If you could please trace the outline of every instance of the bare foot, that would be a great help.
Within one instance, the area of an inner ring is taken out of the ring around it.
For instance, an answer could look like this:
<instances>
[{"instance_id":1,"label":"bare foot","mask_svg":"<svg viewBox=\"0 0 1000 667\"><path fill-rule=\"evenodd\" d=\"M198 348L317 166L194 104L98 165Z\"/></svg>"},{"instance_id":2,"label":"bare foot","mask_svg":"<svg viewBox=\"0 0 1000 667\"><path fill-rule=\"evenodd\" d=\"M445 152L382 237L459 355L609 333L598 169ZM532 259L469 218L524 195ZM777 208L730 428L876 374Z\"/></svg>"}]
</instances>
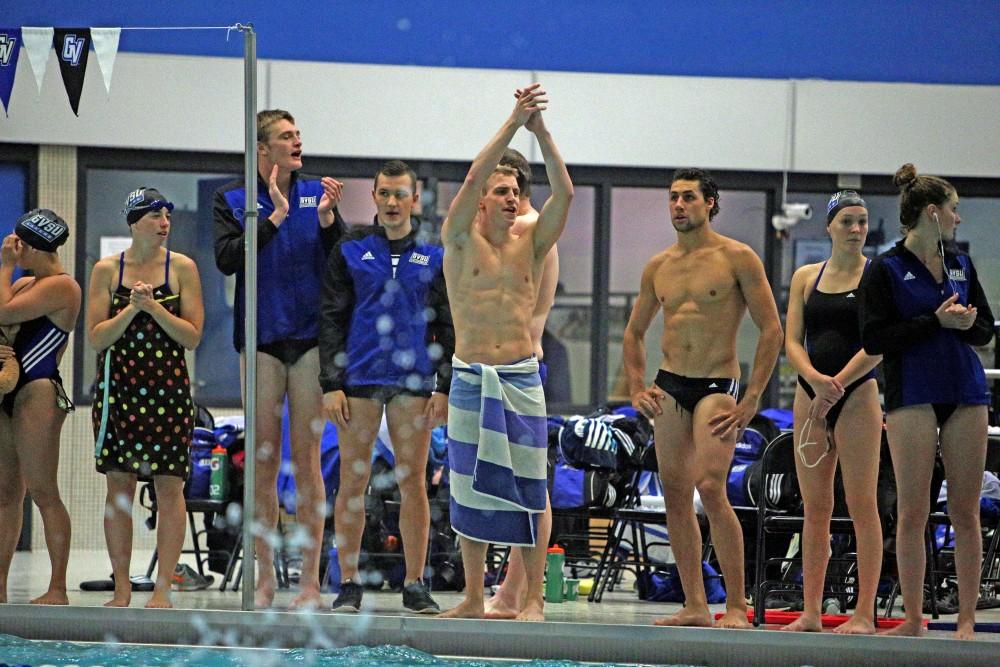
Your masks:
<instances>
[{"instance_id":1,"label":"bare foot","mask_svg":"<svg viewBox=\"0 0 1000 667\"><path fill-rule=\"evenodd\" d=\"M130 595L122 597L117 594L116 593L112 600L108 601L102 606L107 607L128 607L130 603Z\"/></svg>"},{"instance_id":2,"label":"bare foot","mask_svg":"<svg viewBox=\"0 0 1000 667\"><path fill-rule=\"evenodd\" d=\"M922 622L915 622L907 620L903 623L881 634L888 636L900 636L921 637L927 635L927 630Z\"/></svg>"},{"instance_id":3,"label":"bare foot","mask_svg":"<svg viewBox=\"0 0 1000 667\"><path fill-rule=\"evenodd\" d=\"M530 602L526 604L524 609L516 616L516 620L523 621L541 622L545 620L543 604L537 603L532 603Z\"/></svg>"},{"instance_id":4,"label":"bare foot","mask_svg":"<svg viewBox=\"0 0 1000 667\"><path fill-rule=\"evenodd\" d=\"M173 608L169 591L165 592L155 591L145 605L145 608Z\"/></svg>"},{"instance_id":5,"label":"bare foot","mask_svg":"<svg viewBox=\"0 0 1000 667\"><path fill-rule=\"evenodd\" d=\"M749 629L751 626L747 619L747 613L746 609L737 609L729 610L728 608L724 615L714 622L714 627L728 629Z\"/></svg>"},{"instance_id":6,"label":"bare foot","mask_svg":"<svg viewBox=\"0 0 1000 667\"><path fill-rule=\"evenodd\" d=\"M323 604L319 590L311 588L308 588L301 591L291 602L287 608L291 611L315 611L322 607Z\"/></svg>"},{"instance_id":7,"label":"bare foot","mask_svg":"<svg viewBox=\"0 0 1000 667\"><path fill-rule=\"evenodd\" d=\"M502 590L484 602L485 619L516 619L520 611L517 605L503 595Z\"/></svg>"},{"instance_id":8,"label":"bare foot","mask_svg":"<svg viewBox=\"0 0 1000 667\"><path fill-rule=\"evenodd\" d=\"M659 626L683 626L710 627L713 625L712 618L710 611L706 608L702 610L694 610L687 608L683 608L674 615L653 620L653 624Z\"/></svg>"},{"instance_id":9,"label":"bare foot","mask_svg":"<svg viewBox=\"0 0 1000 667\"><path fill-rule=\"evenodd\" d=\"M873 620L867 616L862 616L855 614L846 622L834 628L833 632L839 634L851 634L872 635L876 633L876 629Z\"/></svg>"},{"instance_id":10,"label":"bare foot","mask_svg":"<svg viewBox=\"0 0 1000 667\"><path fill-rule=\"evenodd\" d=\"M254 602L255 609L267 609L272 606L275 593L276 582L272 579L268 580L262 579L258 581L258 583L255 591Z\"/></svg>"},{"instance_id":11,"label":"bare foot","mask_svg":"<svg viewBox=\"0 0 1000 667\"><path fill-rule=\"evenodd\" d=\"M956 639L967 640L975 639L975 625L974 621L969 621L959 620L957 624L955 636Z\"/></svg>"},{"instance_id":12,"label":"bare foot","mask_svg":"<svg viewBox=\"0 0 1000 667\"><path fill-rule=\"evenodd\" d=\"M46 593L30 601L30 604L43 605L68 605L69 603L65 590L57 590L49 589Z\"/></svg>"},{"instance_id":13,"label":"bare foot","mask_svg":"<svg viewBox=\"0 0 1000 667\"><path fill-rule=\"evenodd\" d=\"M781 631L802 632L822 632L822 623L819 617L813 616L807 616L804 614L796 620L780 628Z\"/></svg>"},{"instance_id":14,"label":"bare foot","mask_svg":"<svg viewBox=\"0 0 1000 667\"><path fill-rule=\"evenodd\" d=\"M438 615L437 618L462 618L483 619L485 616L484 607L482 602L475 602L465 599L455 607Z\"/></svg>"}]
</instances>

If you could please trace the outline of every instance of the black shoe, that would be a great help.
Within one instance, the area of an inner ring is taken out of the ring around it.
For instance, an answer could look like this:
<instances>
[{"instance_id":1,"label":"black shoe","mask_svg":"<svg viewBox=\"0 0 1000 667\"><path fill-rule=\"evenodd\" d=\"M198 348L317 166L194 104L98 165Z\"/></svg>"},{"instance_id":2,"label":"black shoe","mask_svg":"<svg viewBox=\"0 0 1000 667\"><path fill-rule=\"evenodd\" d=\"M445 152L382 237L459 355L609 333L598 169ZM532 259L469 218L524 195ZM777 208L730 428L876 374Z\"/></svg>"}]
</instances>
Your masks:
<instances>
[{"instance_id":1,"label":"black shoe","mask_svg":"<svg viewBox=\"0 0 1000 667\"><path fill-rule=\"evenodd\" d=\"M340 592L330 608L334 611L351 612L359 612L361 609L361 605L364 589L362 585L351 581L346 581L341 584Z\"/></svg>"},{"instance_id":2,"label":"black shoe","mask_svg":"<svg viewBox=\"0 0 1000 667\"><path fill-rule=\"evenodd\" d=\"M435 614L440 613L440 609L437 603L433 600L427 587L420 581L416 581L406 586L403 590L403 606L408 610L415 613L424 614Z\"/></svg>"}]
</instances>

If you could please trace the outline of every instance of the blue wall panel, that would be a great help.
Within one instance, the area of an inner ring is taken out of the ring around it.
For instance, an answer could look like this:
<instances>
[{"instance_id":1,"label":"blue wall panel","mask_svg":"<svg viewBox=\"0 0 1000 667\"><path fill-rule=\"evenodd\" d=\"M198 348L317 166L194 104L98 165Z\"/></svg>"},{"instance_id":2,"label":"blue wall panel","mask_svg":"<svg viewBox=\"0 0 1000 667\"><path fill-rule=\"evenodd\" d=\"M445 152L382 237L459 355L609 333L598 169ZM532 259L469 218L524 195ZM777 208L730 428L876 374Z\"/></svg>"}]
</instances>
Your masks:
<instances>
[{"instance_id":1,"label":"blue wall panel","mask_svg":"<svg viewBox=\"0 0 1000 667\"><path fill-rule=\"evenodd\" d=\"M939 0L932 3L898 0L765 1L761 0L698 2L554 0L512 0L506 3L439 0L320 2L247 2L188 0L165 2L122 0L102 4L54 1L7 0L1 21L8 25L115 26L228 25L238 21L253 21L259 34L258 55L265 58L388 64L674 75L848 80L1000 85L1000 3L995 0ZM222 56L240 56L242 39L235 34L227 44L223 32L123 32L121 48L128 51Z\"/></svg>"},{"instance_id":2,"label":"blue wall panel","mask_svg":"<svg viewBox=\"0 0 1000 667\"><path fill-rule=\"evenodd\" d=\"M0 240L12 232L15 222L27 209L26 191L27 187L27 166L23 163L0 162Z\"/></svg>"}]
</instances>

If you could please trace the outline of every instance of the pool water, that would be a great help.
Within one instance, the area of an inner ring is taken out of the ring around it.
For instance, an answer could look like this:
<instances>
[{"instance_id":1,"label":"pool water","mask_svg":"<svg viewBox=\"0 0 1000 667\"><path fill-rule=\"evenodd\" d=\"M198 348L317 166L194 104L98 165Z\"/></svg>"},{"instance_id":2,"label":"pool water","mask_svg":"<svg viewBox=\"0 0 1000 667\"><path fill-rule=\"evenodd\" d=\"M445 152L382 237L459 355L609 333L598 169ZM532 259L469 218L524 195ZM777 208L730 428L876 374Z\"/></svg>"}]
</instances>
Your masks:
<instances>
[{"instance_id":1,"label":"pool water","mask_svg":"<svg viewBox=\"0 0 1000 667\"><path fill-rule=\"evenodd\" d=\"M100 644L26 640L8 635L0 635L0 667L57 665L86 667L151 666L159 667L195 665L199 667L268 667L274 665L300 665L314 667L493 667L516 665L535 667L573 667L584 664L571 661L524 661L440 658L405 646L384 645L376 647L354 646L335 649L266 649L186 647L170 647L130 644ZM608 662L607 667L618 666Z\"/></svg>"}]
</instances>

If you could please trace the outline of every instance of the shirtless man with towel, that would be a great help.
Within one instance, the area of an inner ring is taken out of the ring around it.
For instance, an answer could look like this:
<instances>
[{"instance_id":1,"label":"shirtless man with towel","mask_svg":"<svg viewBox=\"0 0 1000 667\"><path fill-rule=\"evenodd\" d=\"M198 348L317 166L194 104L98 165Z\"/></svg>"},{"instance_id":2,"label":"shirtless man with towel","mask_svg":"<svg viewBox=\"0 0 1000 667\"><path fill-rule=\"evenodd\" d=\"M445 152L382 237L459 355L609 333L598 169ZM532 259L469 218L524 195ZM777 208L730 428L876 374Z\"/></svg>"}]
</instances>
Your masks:
<instances>
[{"instance_id":1,"label":"shirtless man with towel","mask_svg":"<svg viewBox=\"0 0 1000 667\"><path fill-rule=\"evenodd\" d=\"M484 618L484 561L489 542L520 546L526 567L529 597L518 619L543 620L542 582L547 544L536 542L538 519L545 508L547 438L545 402L529 329L545 258L564 228L574 190L563 161L541 117L548 99L537 83L516 92L517 102L509 118L474 160L463 185L453 201L441 232L445 248L444 269L455 327L456 341L448 424L451 485L451 523L460 538L466 581L466 599L441 617ZM552 191L535 224L515 236L511 230L518 213L517 170L497 164L518 129L523 126L537 137Z\"/></svg>"}]
</instances>

